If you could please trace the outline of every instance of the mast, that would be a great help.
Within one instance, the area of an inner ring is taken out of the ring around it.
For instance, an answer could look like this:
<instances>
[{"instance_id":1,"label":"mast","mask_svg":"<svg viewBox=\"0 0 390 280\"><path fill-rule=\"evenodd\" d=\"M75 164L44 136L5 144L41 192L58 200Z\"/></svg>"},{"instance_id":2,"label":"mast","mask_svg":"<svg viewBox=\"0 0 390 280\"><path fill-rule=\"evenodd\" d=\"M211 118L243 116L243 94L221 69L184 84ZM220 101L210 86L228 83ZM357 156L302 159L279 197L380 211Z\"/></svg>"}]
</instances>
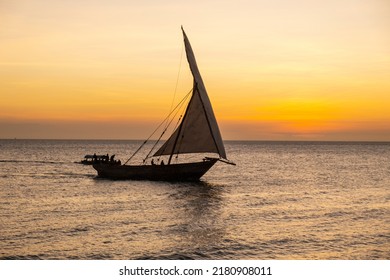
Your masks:
<instances>
[{"instance_id":1,"label":"mast","mask_svg":"<svg viewBox=\"0 0 390 280\"><path fill-rule=\"evenodd\" d=\"M175 140L168 162L168 166L171 162L171 160L174 154L175 148L176 148L179 137L181 134L182 129L183 125L183 123L186 117L188 112L189 106L193 98L196 86L196 83L195 83L193 91L192 96L186 109L185 113L181 122L178 129L177 138L176 136Z\"/></svg>"}]
</instances>

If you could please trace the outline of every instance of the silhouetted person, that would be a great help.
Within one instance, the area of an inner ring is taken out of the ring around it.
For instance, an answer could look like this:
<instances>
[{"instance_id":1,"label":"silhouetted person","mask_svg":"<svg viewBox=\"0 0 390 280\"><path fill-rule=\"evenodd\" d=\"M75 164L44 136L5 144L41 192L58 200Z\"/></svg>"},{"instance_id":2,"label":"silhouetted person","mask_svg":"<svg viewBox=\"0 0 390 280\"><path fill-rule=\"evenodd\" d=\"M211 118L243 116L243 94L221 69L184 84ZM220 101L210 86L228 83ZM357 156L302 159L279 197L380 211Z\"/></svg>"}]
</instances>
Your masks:
<instances>
[{"instance_id":1,"label":"silhouetted person","mask_svg":"<svg viewBox=\"0 0 390 280\"><path fill-rule=\"evenodd\" d=\"M114 161L115 154L111 156L110 159L111 162L115 162Z\"/></svg>"},{"instance_id":2,"label":"silhouetted person","mask_svg":"<svg viewBox=\"0 0 390 280\"><path fill-rule=\"evenodd\" d=\"M154 160L155 159L152 159L151 164L151 165L155 165Z\"/></svg>"},{"instance_id":3,"label":"silhouetted person","mask_svg":"<svg viewBox=\"0 0 390 280\"><path fill-rule=\"evenodd\" d=\"M164 161L162 159L161 164L161 165L165 165Z\"/></svg>"}]
</instances>

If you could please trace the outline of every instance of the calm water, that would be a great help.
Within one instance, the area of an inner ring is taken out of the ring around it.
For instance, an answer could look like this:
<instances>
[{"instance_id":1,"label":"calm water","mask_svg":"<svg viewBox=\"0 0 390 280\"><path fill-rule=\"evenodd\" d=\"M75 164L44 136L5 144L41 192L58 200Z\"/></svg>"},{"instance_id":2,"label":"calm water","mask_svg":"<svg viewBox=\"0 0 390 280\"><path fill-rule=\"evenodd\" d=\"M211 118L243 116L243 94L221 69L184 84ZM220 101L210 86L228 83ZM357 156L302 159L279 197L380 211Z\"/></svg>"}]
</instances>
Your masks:
<instances>
[{"instance_id":1,"label":"calm water","mask_svg":"<svg viewBox=\"0 0 390 280\"><path fill-rule=\"evenodd\" d=\"M92 167L73 163L88 153L115 153L123 162L138 146L139 142L123 141L50 141L28 140L0 140L0 258L7 259L390 259L390 143L326 143L226 142L226 148L229 158L236 162L237 166L218 163L197 183L177 183L138 181L113 181L98 179Z\"/></svg>"}]
</instances>

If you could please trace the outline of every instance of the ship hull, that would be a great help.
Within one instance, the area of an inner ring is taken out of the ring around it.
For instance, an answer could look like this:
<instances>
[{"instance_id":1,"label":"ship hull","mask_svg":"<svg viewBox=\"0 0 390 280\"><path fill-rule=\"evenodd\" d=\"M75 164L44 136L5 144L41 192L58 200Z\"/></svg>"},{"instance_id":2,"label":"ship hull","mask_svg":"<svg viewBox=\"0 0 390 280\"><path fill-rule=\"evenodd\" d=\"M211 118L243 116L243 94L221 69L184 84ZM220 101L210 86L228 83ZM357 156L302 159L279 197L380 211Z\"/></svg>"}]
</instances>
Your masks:
<instances>
[{"instance_id":1,"label":"ship hull","mask_svg":"<svg viewBox=\"0 0 390 280\"><path fill-rule=\"evenodd\" d=\"M101 163L93 164L93 168L98 171L98 177L116 180L141 180L164 181L197 181L215 164L218 159L209 159L202 162L173 164L169 165L142 165L138 166L126 165L112 165L105 163Z\"/></svg>"}]
</instances>

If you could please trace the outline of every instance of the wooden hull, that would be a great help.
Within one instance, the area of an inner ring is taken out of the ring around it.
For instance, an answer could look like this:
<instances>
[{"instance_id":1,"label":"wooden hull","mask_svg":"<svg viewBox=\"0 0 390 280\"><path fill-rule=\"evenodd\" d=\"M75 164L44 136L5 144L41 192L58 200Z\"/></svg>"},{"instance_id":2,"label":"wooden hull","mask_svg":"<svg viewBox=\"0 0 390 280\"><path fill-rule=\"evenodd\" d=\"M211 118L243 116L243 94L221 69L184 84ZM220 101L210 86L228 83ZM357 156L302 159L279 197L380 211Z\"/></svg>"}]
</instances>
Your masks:
<instances>
[{"instance_id":1,"label":"wooden hull","mask_svg":"<svg viewBox=\"0 0 390 280\"><path fill-rule=\"evenodd\" d=\"M126 165L112 165L105 163L101 163L93 164L93 168L97 170L99 177L117 180L142 180L165 181L197 181L215 164L218 159L210 159L202 162L165 165L142 165L138 166Z\"/></svg>"}]
</instances>

